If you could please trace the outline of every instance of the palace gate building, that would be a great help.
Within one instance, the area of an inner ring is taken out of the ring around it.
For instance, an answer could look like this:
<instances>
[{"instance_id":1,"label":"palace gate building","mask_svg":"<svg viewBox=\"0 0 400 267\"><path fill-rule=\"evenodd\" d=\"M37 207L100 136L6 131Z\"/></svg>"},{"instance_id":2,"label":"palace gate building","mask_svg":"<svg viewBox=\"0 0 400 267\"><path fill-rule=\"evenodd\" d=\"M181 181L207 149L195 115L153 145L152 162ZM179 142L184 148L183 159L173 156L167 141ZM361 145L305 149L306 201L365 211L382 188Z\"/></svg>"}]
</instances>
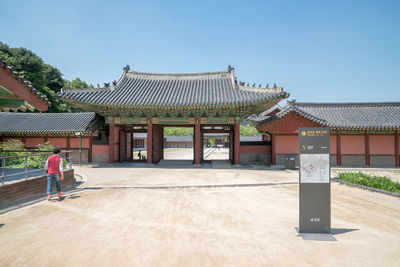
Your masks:
<instances>
[{"instance_id":1,"label":"palace gate building","mask_svg":"<svg viewBox=\"0 0 400 267\"><path fill-rule=\"evenodd\" d=\"M208 133L225 133L229 135L229 158L233 164L240 164L240 124L246 116L258 114L265 110L270 108L289 96L281 87L266 88L251 86L238 82L233 68L229 66L227 71L189 74L167 74L145 73L130 70L129 66L126 66L118 80L103 87L83 89L64 89L57 95L62 99L86 111L94 112L104 117L108 139L108 151L103 151L104 155L108 155L108 162L124 161L132 157L132 133L147 133L147 164L157 163L163 158L163 127L192 127L194 135L193 144L194 164L200 164L203 159L203 134Z\"/></svg>"}]
</instances>

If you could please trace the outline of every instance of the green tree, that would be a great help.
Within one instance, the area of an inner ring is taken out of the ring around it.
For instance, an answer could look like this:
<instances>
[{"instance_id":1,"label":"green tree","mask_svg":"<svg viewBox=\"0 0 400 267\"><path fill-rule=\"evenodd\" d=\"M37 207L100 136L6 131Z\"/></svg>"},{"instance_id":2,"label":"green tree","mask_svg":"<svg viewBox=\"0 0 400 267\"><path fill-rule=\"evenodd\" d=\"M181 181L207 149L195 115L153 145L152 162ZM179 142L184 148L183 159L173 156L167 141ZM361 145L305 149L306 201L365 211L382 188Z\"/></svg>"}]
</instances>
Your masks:
<instances>
[{"instance_id":1,"label":"green tree","mask_svg":"<svg viewBox=\"0 0 400 267\"><path fill-rule=\"evenodd\" d=\"M85 88L89 88L90 86L84 81L83 81L78 77L75 78L75 79L71 81L67 81L66 86L66 87L76 89Z\"/></svg>"},{"instance_id":2,"label":"green tree","mask_svg":"<svg viewBox=\"0 0 400 267\"><path fill-rule=\"evenodd\" d=\"M44 64L44 69L43 71L45 75L47 82L47 87L54 91L56 93L60 92L61 88L63 88L65 83L65 81L62 77L62 73L56 68L48 64Z\"/></svg>"},{"instance_id":3,"label":"green tree","mask_svg":"<svg viewBox=\"0 0 400 267\"><path fill-rule=\"evenodd\" d=\"M6 44L0 42L0 53L15 70L19 72L19 74L31 83L34 87L47 96L52 104L49 108L47 112L64 112L79 111L79 109L72 107L69 103L64 103L60 100L55 98L55 94L59 92L66 84L72 83L74 87L70 88L79 88L88 87L86 83L78 78L77 78L71 82L63 79L61 71L51 65L44 63L42 59L33 52L25 48L11 48Z\"/></svg>"},{"instance_id":4,"label":"green tree","mask_svg":"<svg viewBox=\"0 0 400 267\"><path fill-rule=\"evenodd\" d=\"M193 134L193 129L188 127L168 127L164 128L164 135L167 136L192 136Z\"/></svg>"},{"instance_id":5,"label":"green tree","mask_svg":"<svg viewBox=\"0 0 400 267\"><path fill-rule=\"evenodd\" d=\"M251 126L252 125L246 124L248 125L240 125L240 135L243 136L261 136L261 135L256 128Z\"/></svg>"}]
</instances>

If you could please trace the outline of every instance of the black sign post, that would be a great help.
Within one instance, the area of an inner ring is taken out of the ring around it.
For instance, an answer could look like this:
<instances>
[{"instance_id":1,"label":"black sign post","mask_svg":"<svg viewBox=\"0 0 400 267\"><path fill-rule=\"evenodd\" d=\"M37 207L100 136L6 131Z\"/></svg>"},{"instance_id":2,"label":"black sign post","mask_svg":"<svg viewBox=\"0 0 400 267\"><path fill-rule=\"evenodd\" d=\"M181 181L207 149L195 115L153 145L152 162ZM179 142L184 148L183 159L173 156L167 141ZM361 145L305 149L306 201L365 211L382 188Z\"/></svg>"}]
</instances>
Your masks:
<instances>
[{"instance_id":1,"label":"black sign post","mask_svg":"<svg viewBox=\"0 0 400 267\"><path fill-rule=\"evenodd\" d=\"M299 233L331 233L330 181L330 165L329 161L330 149L330 133L329 128L299 128L298 134L299 138L299 154L300 160L299 183L300 194L299 201Z\"/></svg>"}]
</instances>

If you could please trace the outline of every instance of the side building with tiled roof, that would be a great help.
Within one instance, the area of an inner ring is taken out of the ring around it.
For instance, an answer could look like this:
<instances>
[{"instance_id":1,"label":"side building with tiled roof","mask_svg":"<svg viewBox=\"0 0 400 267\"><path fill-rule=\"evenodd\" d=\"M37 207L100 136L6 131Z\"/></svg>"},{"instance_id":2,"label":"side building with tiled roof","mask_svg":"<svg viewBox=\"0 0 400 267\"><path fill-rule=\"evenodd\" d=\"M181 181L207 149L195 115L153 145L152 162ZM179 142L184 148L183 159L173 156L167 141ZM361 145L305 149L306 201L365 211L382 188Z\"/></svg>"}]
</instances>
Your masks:
<instances>
[{"instance_id":1,"label":"side building with tiled roof","mask_svg":"<svg viewBox=\"0 0 400 267\"><path fill-rule=\"evenodd\" d=\"M52 145L63 149L72 151L72 160L75 162L79 161L79 149L82 148L83 153L82 158L83 162L91 162L94 153L93 149L94 147L92 142L93 138L98 139L99 131L104 123L104 118L93 112L79 113L26 113L0 112L0 143L11 139L18 140L24 143L26 148L31 149L35 149L38 145L48 142Z\"/></svg>"},{"instance_id":2,"label":"side building with tiled roof","mask_svg":"<svg viewBox=\"0 0 400 267\"><path fill-rule=\"evenodd\" d=\"M381 166L398 167L400 163L399 153L400 149L399 137L400 127L400 102L378 103L302 103L291 101L280 111L276 113L263 113L259 115L253 115L247 118L250 124L256 127L260 132L269 137L272 142L272 163L280 165L284 164L284 155L298 155L298 128L305 127L329 127L331 134L330 142L331 164L341 166Z\"/></svg>"}]
</instances>

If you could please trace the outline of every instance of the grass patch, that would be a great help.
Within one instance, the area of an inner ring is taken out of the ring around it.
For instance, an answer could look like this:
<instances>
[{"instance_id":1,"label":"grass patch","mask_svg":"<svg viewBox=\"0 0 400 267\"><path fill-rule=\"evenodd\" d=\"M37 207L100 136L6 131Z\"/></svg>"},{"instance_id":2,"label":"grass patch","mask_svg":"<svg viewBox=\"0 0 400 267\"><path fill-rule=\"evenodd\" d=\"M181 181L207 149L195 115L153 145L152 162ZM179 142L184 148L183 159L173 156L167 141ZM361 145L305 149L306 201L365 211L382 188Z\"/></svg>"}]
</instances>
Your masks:
<instances>
[{"instance_id":1,"label":"grass patch","mask_svg":"<svg viewBox=\"0 0 400 267\"><path fill-rule=\"evenodd\" d=\"M359 184L364 186L371 187L390 192L396 193L400 193L400 184L395 182L390 179L386 177L378 176L374 176L368 175L360 172L358 173L339 173L339 174L338 178L341 180L346 181L350 183Z\"/></svg>"}]
</instances>

